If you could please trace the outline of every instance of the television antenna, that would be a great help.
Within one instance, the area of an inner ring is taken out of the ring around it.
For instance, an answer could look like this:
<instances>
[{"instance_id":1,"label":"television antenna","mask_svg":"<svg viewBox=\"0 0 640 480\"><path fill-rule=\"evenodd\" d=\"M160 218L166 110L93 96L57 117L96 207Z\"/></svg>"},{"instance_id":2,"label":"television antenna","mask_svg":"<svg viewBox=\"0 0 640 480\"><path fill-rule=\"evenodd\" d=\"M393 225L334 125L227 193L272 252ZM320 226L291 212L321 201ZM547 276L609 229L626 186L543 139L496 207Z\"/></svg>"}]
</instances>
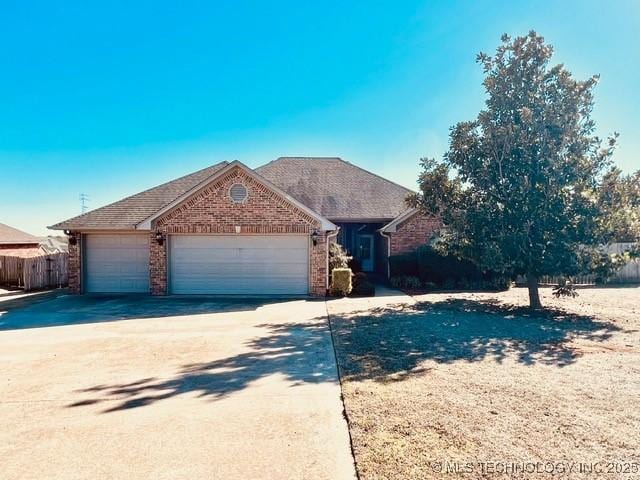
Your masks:
<instances>
[{"instance_id":1,"label":"television antenna","mask_svg":"<svg viewBox=\"0 0 640 480\"><path fill-rule=\"evenodd\" d=\"M80 203L81 207L81 213L86 213L86 212L88 208L87 204L90 200L90 196L84 193L80 193L79 196Z\"/></svg>"}]
</instances>

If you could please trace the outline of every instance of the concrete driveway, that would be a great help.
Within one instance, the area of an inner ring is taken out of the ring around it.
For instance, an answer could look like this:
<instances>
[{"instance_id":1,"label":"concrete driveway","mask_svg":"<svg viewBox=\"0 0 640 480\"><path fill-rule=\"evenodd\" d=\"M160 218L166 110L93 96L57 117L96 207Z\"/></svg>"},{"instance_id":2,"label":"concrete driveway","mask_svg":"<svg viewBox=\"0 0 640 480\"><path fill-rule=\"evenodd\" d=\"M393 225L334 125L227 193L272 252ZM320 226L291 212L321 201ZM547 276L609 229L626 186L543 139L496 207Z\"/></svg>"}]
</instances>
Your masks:
<instances>
[{"instance_id":1,"label":"concrete driveway","mask_svg":"<svg viewBox=\"0 0 640 480\"><path fill-rule=\"evenodd\" d=\"M300 300L245 300L225 301L211 298L87 297L65 296L10 310L0 316L0 452L3 479L82 479L86 478L161 479L305 478L336 479L355 477L324 301Z\"/></svg>"}]
</instances>

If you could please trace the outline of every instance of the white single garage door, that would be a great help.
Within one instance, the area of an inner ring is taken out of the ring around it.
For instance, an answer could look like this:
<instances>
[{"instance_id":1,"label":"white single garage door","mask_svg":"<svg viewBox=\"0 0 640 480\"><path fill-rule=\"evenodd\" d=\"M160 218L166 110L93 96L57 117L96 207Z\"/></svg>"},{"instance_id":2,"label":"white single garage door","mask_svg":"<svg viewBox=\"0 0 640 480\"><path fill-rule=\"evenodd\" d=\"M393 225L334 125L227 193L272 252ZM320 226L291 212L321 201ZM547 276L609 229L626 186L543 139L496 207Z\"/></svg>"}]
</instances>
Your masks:
<instances>
[{"instance_id":1,"label":"white single garage door","mask_svg":"<svg viewBox=\"0 0 640 480\"><path fill-rule=\"evenodd\" d=\"M85 282L85 291L89 293L149 293L149 240L147 235L87 234L85 238L85 264L84 268Z\"/></svg>"},{"instance_id":2,"label":"white single garage door","mask_svg":"<svg viewBox=\"0 0 640 480\"><path fill-rule=\"evenodd\" d=\"M169 277L171 294L308 294L308 265L309 261L307 236L250 236L176 235L170 237L170 264Z\"/></svg>"}]
</instances>

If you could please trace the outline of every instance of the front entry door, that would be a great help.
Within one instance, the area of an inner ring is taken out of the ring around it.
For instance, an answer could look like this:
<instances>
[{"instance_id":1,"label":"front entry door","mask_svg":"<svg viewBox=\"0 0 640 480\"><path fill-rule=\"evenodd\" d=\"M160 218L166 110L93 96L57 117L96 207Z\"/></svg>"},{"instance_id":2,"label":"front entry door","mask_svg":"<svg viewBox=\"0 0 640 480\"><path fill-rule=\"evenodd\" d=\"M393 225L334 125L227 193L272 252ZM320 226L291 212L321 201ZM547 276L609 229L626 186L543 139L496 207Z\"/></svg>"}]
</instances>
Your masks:
<instances>
[{"instance_id":1,"label":"front entry door","mask_svg":"<svg viewBox=\"0 0 640 480\"><path fill-rule=\"evenodd\" d=\"M357 236L355 257L359 261L363 271L370 272L374 270L374 248L373 235L369 234L362 234Z\"/></svg>"}]
</instances>

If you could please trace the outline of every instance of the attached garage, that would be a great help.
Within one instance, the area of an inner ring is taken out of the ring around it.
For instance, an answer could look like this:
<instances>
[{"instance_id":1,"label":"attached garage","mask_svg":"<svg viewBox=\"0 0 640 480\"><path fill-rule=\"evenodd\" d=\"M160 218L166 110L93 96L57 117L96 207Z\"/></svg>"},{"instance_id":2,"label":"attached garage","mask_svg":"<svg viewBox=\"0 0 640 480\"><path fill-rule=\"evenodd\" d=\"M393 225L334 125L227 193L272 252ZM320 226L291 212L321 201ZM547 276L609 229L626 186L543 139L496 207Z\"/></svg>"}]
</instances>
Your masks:
<instances>
[{"instance_id":1,"label":"attached garage","mask_svg":"<svg viewBox=\"0 0 640 480\"><path fill-rule=\"evenodd\" d=\"M169 239L169 292L175 294L271 294L306 295L309 290L309 237L305 235L172 235Z\"/></svg>"},{"instance_id":2,"label":"attached garage","mask_svg":"<svg viewBox=\"0 0 640 480\"><path fill-rule=\"evenodd\" d=\"M319 213L269 182L239 161L221 163L169 182L58 224L51 228L63 229L69 237L69 290L74 293L149 293L153 295L181 294L322 296L326 294L328 283L328 247L330 239L339 227Z\"/></svg>"},{"instance_id":3,"label":"attached garage","mask_svg":"<svg viewBox=\"0 0 640 480\"><path fill-rule=\"evenodd\" d=\"M90 293L149 293L149 238L147 234L85 234L84 239L84 262L85 292Z\"/></svg>"}]
</instances>

